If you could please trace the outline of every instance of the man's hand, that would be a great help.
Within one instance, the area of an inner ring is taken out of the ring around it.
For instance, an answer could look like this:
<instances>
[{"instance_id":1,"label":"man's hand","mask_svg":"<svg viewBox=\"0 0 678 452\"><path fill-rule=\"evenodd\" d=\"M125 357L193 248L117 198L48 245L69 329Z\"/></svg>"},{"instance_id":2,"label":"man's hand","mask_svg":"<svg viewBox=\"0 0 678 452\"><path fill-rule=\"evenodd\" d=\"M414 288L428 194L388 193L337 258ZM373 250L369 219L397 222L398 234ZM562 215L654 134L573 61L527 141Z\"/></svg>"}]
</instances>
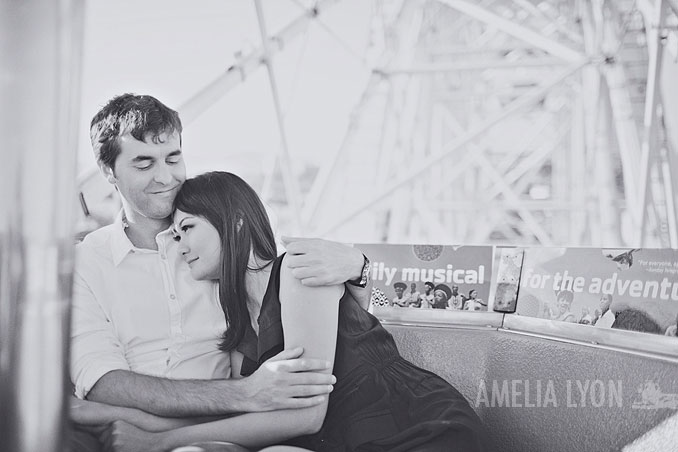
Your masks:
<instances>
[{"instance_id":1,"label":"man's hand","mask_svg":"<svg viewBox=\"0 0 678 452\"><path fill-rule=\"evenodd\" d=\"M310 286L321 286L341 284L361 277L364 260L363 254L357 249L341 243L318 239L307 239L292 237L281 237L287 251L287 256L286 260L288 267L292 269L293 276L300 280L303 285Z\"/></svg>"},{"instance_id":2,"label":"man's hand","mask_svg":"<svg viewBox=\"0 0 678 452\"><path fill-rule=\"evenodd\" d=\"M336 378L328 372L333 364L323 360L299 358L303 352L303 348L296 348L291 350L284 350L264 363L259 369L250 376L242 380L247 401L246 411L267 411L281 409L305 408L322 403L326 398L328 393L332 391Z\"/></svg>"}]
</instances>

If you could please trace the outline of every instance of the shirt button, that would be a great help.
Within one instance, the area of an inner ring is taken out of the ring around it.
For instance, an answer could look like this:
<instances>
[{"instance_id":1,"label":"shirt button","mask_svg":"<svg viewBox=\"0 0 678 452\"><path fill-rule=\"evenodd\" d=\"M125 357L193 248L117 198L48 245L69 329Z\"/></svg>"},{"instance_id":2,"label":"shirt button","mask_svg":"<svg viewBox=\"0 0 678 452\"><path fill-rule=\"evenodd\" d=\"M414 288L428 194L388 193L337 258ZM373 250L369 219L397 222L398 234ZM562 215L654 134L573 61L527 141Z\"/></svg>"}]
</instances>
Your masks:
<instances>
[{"instance_id":1,"label":"shirt button","mask_svg":"<svg viewBox=\"0 0 678 452\"><path fill-rule=\"evenodd\" d=\"M176 298L177 297L173 294L171 294L170 297L170 299L175 300Z\"/></svg>"}]
</instances>

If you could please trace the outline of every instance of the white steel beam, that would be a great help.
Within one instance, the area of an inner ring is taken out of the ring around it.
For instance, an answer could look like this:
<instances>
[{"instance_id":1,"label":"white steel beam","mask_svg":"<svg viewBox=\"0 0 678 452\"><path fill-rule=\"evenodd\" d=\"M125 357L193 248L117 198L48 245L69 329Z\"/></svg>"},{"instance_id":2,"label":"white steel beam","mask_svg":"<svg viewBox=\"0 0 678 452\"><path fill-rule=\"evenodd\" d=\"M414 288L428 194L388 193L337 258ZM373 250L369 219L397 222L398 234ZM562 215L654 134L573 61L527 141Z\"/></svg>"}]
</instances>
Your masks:
<instances>
[{"instance_id":1,"label":"white steel beam","mask_svg":"<svg viewBox=\"0 0 678 452\"><path fill-rule=\"evenodd\" d=\"M543 146L529 154L523 162L515 168L504 175L504 179L507 183L516 185L511 185L514 193L522 193L539 171L541 166L552 153L559 143L555 142L547 146ZM476 201L476 209L478 204L495 209L506 210L511 210L507 203L493 199L502 193L502 188L495 180L491 187L491 191L486 193L480 200ZM521 208L528 210L556 210L565 209L570 203L559 201L549 201L520 199ZM473 237L473 242L477 242L488 235L494 229L494 225L484 223L479 225Z\"/></svg>"},{"instance_id":2,"label":"white steel beam","mask_svg":"<svg viewBox=\"0 0 678 452\"><path fill-rule=\"evenodd\" d=\"M216 78L195 94L178 108L184 126L190 123L205 111L217 102L230 90L241 83L262 65L265 55L263 46L252 52L230 67L221 75ZM269 50L269 57L272 57L283 48L286 43L304 31L315 17L340 1L338 0L318 0L315 7L293 21L277 34L268 38Z\"/></svg>"},{"instance_id":3,"label":"white steel beam","mask_svg":"<svg viewBox=\"0 0 678 452\"><path fill-rule=\"evenodd\" d=\"M579 52L544 36L541 34L509 20L490 12L485 9L474 4L463 0L437 0L442 3L463 13L497 28L512 36L522 40L555 56L569 62L575 62L581 60L584 56Z\"/></svg>"},{"instance_id":4,"label":"white steel beam","mask_svg":"<svg viewBox=\"0 0 678 452\"><path fill-rule=\"evenodd\" d=\"M529 0L512 0L524 10L528 12L535 17L542 19L553 25L558 30L569 38L569 39L578 44L583 42L583 37L572 30L559 22L559 21L547 16L544 12L537 7Z\"/></svg>"},{"instance_id":5,"label":"white steel beam","mask_svg":"<svg viewBox=\"0 0 678 452\"><path fill-rule=\"evenodd\" d=\"M594 246L617 246L621 240L619 225L619 215L616 204L615 185L611 155L611 141L610 136L613 132L610 128L611 124L609 113L609 99L605 90L601 88L598 100L596 134L594 153L595 153L594 178L596 190L598 224L600 235L600 243L593 243Z\"/></svg>"},{"instance_id":6,"label":"white steel beam","mask_svg":"<svg viewBox=\"0 0 678 452\"><path fill-rule=\"evenodd\" d=\"M581 87L579 87L579 92L572 104L571 129L570 139L571 171L573 178L575 174L579 174L572 182L571 194L570 199L579 209L571 211L569 219L570 231L570 237L568 243L577 244L581 244L585 243L587 227L586 228L587 217L587 213L585 209L586 203L587 190L586 184L581 183L581 175L586 175L586 149L584 117L584 102Z\"/></svg>"},{"instance_id":7,"label":"white steel beam","mask_svg":"<svg viewBox=\"0 0 678 452\"><path fill-rule=\"evenodd\" d=\"M676 201L675 189L677 188L676 183L675 176L673 172L672 158L673 152L670 148L669 139L666 144L669 148L662 148L661 157L661 169L665 192L668 229L671 248L678 249L678 214L675 201Z\"/></svg>"},{"instance_id":8,"label":"white steel beam","mask_svg":"<svg viewBox=\"0 0 678 452\"><path fill-rule=\"evenodd\" d=\"M340 217L332 225L315 233L322 235L331 232L351 219L359 213L391 195L393 191L409 183L439 162L443 160L455 151L473 140L502 120L518 111L542 100L545 95L555 86L559 84L568 77L582 68L588 62L580 61L554 76L509 104L501 111L469 130L464 134L445 144L443 151L439 154L431 156L412 166L408 175L399 177L395 180L385 185L372 196L356 206Z\"/></svg>"},{"instance_id":9,"label":"white steel beam","mask_svg":"<svg viewBox=\"0 0 678 452\"><path fill-rule=\"evenodd\" d=\"M311 188L306 196L305 202L302 213L302 220L306 226L316 214L329 183L335 178L338 169L342 154L354 144L354 135L360 126L360 114L367 104L374 101L374 96L383 95L377 91L382 89L380 86L383 82L379 76L372 74L368 80L365 88L363 89L361 97L356 106L351 113L349 123L344 134L341 144L333 150L332 154L328 156L326 163L321 166Z\"/></svg>"},{"instance_id":10,"label":"white steel beam","mask_svg":"<svg viewBox=\"0 0 678 452\"><path fill-rule=\"evenodd\" d=\"M629 91L628 84L624 69L620 63L616 63L603 69L603 74L605 78L605 84L609 97L612 116L614 123L614 130L622 164L624 190L629 206L637 206L636 200L638 191L637 186L638 182L637 169L640 163L641 147L641 141L633 114L633 107ZM628 213L635 215L635 209L631 208ZM638 220L633 222L638 225Z\"/></svg>"},{"instance_id":11,"label":"white steel beam","mask_svg":"<svg viewBox=\"0 0 678 452\"><path fill-rule=\"evenodd\" d=\"M263 53L263 62L267 68L271 91L272 99L274 106L279 130L281 151L280 154L280 163L283 182L285 189L287 202L292 211L294 234L303 234L303 225L301 219L301 192L299 187L298 180L294 172L288 145L285 122L281 107L280 100L272 58L271 48L266 26L261 0L255 0L255 4L262 43Z\"/></svg>"},{"instance_id":12,"label":"white steel beam","mask_svg":"<svg viewBox=\"0 0 678 452\"><path fill-rule=\"evenodd\" d=\"M441 73L493 69L506 69L557 66L562 66L568 64L561 59L545 57L543 58L532 58L524 60L511 61L499 60L473 61L466 61L451 63L440 63L418 64L412 67L401 67L391 66L383 68L375 68L375 72L389 75Z\"/></svg>"},{"instance_id":13,"label":"white steel beam","mask_svg":"<svg viewBox=\"0 0 678 452\"><path fill-rule=\"evenodd\" d=\"M662 56L663 50L661 38L661 31L665 18L665 0L657 0L651 17L645 19L651 26L647 28L648 56L648 74L647 79L643 128L642 154L641 154L639 191L637 209L640 223L635 240L636 246L644 246L646 238L647 218L647 209L651 195L649 182L652 165L656 155L653 149L656 144L656 130L657 106L659 102L659 81L662 62Z\"/></svg>"},{"instance_id":14,"label":"white steel beam","mask_svg":"<svg viewBox=\"0 0 678 452\"><path fill-rule=\"evenodd\" d=\"M319 27L323 29L326 33L334 39L336 43L340 45L346 52L352 56L357 60L361 62L364 67L369 67L368 60L362 55L341 37L333 28L329 26L322 20L316 16L315 20L315 24ZM305 11L306 7L298 0L292 0L299 8Z\"/></svg>"},{"instance_id":15,"label":"white steel beam","mask_svg":"<svg viewBox=\"0 0 678 452\"><path fill-rule=\"evenodd\" d=\"M486 156L486 149L473 144L469 144L468 152L472 158L481 169L490 179L504 197L506 204L505 209L508 209L517 211L525 224L542 245L549 246L553 244L550 236L543 228L529 210L523 208L521 199L512 188L506 177L499 172ZM447 124L456 134L462 135L464 132L463 128L456 119L449 114Z\"/></svg>"},{"instance_id":16,"label":"white steel beam","mask_svg":"<svg viewBox=\"0 0 678 452\"><path fill-rule=\"evenodd\" d=\"M542 246L553 246L553 241L548 233L539 223L539 222L529 210L524 208L519 197L513 190L503 177L494 167L483 152L471 152L472 157L476 160L483 170L487 171L489 176L500 188L504 197L507 202L506 208L517 211L524 222L531 232L537 239Z\"/></svg>"},{"instance_id":17,"label":"white steel beam","mask_svg":"<svg viewBox=\"0 0 678 452\"><path fill-rule=\"evenodd\" d=\"M377 72L373 72L368 80L366 87L359 102L352 112L351 119L342 143L328 163L323 165L315 180L304 209L302 219L307 225L315 217L322 203L329 202L327 192L337 175L338 164L343 154L350 153L354 142L354 138L365 125L360 123L375 105L379 105L380 100L384 100L383 106L378 114L381 118L381 132L377 148L375 181L378 185L386 176L393 157L388 152L397 147L397 134L404 131L399 117L404 116L402 104L405 100L408 83L401 79L394 81ZM410 66L417 48L416 44L420 33L423 15L421 9L415 2L407 1L399 12L396 19L390 27L393 29L392 33L400 37L394 58ZM417 111L412 111L409 115L415 115Z\"/></svg>"},{"instance_id":18,"label":"white steel beam","mask_svg":"<svg viewBox=\"0 0 678 452\"><path fill-rule=\"evenodd\" d=\"M492 200L485 203L479 203L478 200L471 199L463 200L443 201L439 200L433 201L427 201L426 208L434 211L449 210L471 212L480 210L485 211L489 209L497 211L502 211L507 210L505 201L501 200ZM583 210L584 206L571 201L555 200L542 200L522 199L521 203L524 208L528 210L539 211L572 211ZM514 188L513 192L518 192ZM507 209L511 211L516 209Z\"/></svg>"},{"instance_id":19,"label":"white steel beam","mask_svg":"<svg viewBox=\"0 0 678 452\"><path fill-rule=\"evenodd\" d=\"M667 3L672 10L675 16L676 15L678 18L678 0L668 0Z\"/></svg>"}]
</instances>

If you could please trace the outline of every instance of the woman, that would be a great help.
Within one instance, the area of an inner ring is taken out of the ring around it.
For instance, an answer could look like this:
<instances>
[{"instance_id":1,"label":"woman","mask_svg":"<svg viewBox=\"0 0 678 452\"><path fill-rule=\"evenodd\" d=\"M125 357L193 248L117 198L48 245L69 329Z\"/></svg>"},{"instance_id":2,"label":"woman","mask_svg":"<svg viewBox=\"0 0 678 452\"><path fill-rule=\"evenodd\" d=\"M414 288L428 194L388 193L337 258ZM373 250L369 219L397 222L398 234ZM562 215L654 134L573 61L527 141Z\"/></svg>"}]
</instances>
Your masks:
<instances>
[{"instance_id":1,"label":"woman","mask_svg":"<svg viewBox=\"0 0 678 452\"><path fill-rule=\"evenodd\" d=\"M557 293L556 302L556 312L550 312L550 319L572 323L577 323L577 320L575 316L571 311L571 306L574 299L574 293L570 290L562 290Z\"/></svg>"},{"instance_id":2,"label":"woman","mask_svg":"<svg viewBox=\"0 0 678 452\"><path fill-rule=\"evenodd\" d=\"M198 441L223 440L254 448L282 442L316 451L480 451L483 436L480 421L461 394L441 378L406 361L398 353L392 336L341 287L304 287L285 264L285 256L277 257L274 237L265 210L255 192L240 178L230 173L212 172L186 181L175 201L174 227L180 251L196 280L219 280L219 297L228 326L219 347L230 354L233 378L250 375L265 361L285 348L302 346L305 356L332 361L337 382L327 402L311 408L254 413L178 428L161 433L149 433L125 424L117 425L117 439L123 450L163 451ZM161 429L153 424L150 429Z\"/></svg>"}]
</instances>

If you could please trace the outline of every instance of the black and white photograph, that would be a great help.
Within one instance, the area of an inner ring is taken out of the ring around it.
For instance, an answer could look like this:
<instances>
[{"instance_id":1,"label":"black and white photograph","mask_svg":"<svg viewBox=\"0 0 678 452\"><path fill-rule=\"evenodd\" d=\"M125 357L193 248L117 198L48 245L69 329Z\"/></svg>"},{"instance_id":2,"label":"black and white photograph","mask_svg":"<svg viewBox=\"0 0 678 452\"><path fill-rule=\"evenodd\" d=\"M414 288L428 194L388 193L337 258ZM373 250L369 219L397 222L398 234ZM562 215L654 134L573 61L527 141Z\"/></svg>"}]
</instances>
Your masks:
<instances>
[{"instance_id":1,"label":"black and white photograph","mask_svg":"<svg viewBox=\"0 0 678 452\"><path fill-rule=\"evenodd\" d=\"M0 134L5 142L0 173L0 452L523 452L678 451L678 0L0 0Z\"/></svg>"}]
</instances>

